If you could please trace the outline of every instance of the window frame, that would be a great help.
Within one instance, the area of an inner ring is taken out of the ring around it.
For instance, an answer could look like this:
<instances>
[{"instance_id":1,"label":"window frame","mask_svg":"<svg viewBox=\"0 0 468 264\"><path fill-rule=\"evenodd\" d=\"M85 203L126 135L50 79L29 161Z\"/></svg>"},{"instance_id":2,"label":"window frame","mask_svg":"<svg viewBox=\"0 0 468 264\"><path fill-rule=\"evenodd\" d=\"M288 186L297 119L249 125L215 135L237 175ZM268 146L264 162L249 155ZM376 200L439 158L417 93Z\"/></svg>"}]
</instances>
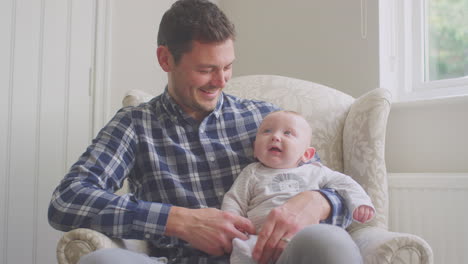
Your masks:
<instances>
[{"instance_id":1,"label":"window frame","mask_svg":"<svg viewBox=\"0 0 468 264\"><path fill-rule=\"evenodd\" d=\"M422 100L458 96L468 96L468 77L441 80L426 82L424 80L424 70L425 50L428 50L423 46L426 42L424 38L423 30L425 30L423 12L426 7L427 0L379 0L379 15L380 81L380 86L391 90L394 96L395 101L407 101Z\"/></svg>"}]
</instances>

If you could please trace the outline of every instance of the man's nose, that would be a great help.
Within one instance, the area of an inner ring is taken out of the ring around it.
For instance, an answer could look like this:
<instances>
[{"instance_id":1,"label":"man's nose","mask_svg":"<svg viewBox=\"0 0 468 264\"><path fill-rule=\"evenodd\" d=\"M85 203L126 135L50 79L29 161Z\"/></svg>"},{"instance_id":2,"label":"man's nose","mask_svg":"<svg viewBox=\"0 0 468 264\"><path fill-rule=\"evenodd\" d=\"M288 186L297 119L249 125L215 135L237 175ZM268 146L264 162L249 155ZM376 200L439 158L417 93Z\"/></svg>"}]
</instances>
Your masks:
<instances>
[{"instance_id":1,"label":"man's nose","mask_svg":"<svg viewBox=\"0 0 468 264\"><path fill-rule=\"evenodd\" d=\"M212 85L219 88L224 88L226 84L227 80L227 76L224 70L214 71L212 82Z\"/></svg>"}]
</instances>

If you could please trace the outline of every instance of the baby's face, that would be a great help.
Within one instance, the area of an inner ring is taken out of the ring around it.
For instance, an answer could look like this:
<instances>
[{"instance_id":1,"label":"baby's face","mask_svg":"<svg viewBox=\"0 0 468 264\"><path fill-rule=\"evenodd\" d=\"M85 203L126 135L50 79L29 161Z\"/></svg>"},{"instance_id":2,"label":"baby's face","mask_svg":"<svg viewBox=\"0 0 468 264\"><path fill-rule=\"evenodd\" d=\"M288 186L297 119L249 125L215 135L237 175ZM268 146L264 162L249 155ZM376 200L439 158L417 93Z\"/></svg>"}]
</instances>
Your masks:
<instances>
[{"instance_id":1,"label":"baby's face","mask_svg":"<svg viewBox=\"0 0 468 264\"><path fill-rule=\"evenodd\" d=\"M303 158L304 154L310 143L311 133L311 129L306 120L296 114L284 112L276 112L269 115L264 119L257 132L254 147L254 154L257 159L265 165L272 168L292 168L297 167L299 163Z\"/></svg>"}]
</instances>

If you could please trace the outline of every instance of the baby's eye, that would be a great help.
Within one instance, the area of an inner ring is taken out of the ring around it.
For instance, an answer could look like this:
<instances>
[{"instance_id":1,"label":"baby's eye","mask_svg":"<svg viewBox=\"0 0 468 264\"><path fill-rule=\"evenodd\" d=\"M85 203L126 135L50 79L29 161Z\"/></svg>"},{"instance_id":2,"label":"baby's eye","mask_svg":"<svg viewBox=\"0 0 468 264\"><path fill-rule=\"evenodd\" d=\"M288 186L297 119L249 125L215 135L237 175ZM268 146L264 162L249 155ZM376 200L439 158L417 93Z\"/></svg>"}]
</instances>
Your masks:
<instances>
[{"instance_id":1,"label":"baby's eye","mask_svg":"<svg viewBox=\"0 0 468 264\"><path fill-rule=\"evenodd\" d=\"M263 133L270 133L271 131L271 129L265 129L264 128Z\"/></svg>"},{"instance_id":2,"label":"baby's eye","mask_svg":"<svg viewBox=\"0 0 468 264\"><path fill-rule=\"evenodd\" d=\"M285 131L284 134L287 135L291 135L292 134L291 131Z\"/></svg>"}]
</instances>

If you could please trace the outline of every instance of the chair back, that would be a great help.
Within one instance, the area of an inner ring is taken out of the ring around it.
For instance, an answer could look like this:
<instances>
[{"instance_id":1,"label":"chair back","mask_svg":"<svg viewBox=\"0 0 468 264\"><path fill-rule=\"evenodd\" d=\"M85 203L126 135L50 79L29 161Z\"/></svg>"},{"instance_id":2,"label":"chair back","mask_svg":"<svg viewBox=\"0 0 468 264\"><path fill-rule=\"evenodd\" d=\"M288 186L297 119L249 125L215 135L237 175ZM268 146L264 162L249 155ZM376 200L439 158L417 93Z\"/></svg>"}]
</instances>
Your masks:
<instances>
[{"instance_id":1,"label":"chair back","mask_svg":"<svg viewBox=\"0 0 468 264\"><path fill-rule=\"evenodd\" d=\"M343 131L345 120L351 106L354 101L353 97L337 90L312 82L282 76L266 75L250 75L233 78L225 89L226 93L235 95L244 98L260 100L273 103L281 107L282 109L295 111L303 115L312 127L312 145L316 150L322 162L328 167L337 171L344 172L343 157Z\"/></svg>"}]
</instances>

